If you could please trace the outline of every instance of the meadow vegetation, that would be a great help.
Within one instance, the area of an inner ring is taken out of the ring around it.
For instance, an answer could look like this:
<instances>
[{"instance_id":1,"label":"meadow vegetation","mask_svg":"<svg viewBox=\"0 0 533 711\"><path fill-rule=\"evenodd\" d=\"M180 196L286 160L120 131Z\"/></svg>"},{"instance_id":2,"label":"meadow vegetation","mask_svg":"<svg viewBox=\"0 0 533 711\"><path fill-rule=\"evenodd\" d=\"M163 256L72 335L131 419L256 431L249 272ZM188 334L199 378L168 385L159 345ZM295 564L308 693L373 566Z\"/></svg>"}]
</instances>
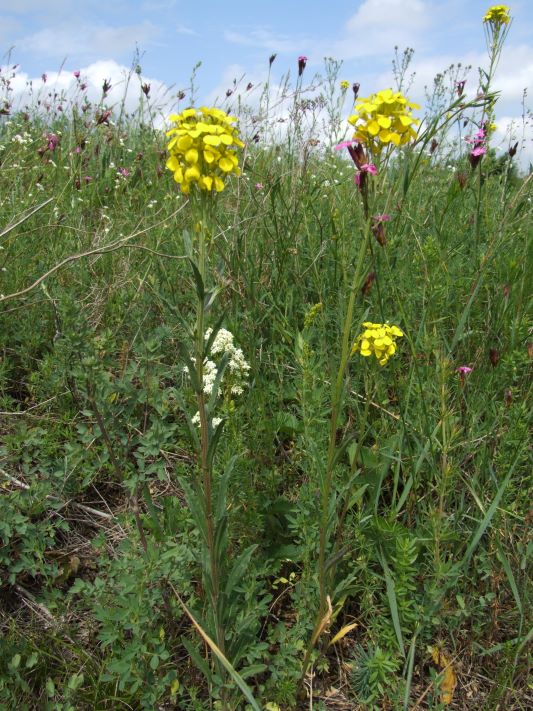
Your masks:
<instances>
[{"instance_id":1,"label":"meadow vegetation","mask_svg":"<svg viewBox=\"0 0 533 711\"><path fill-rule=\"evenodd\" d=\"M408 102L410 50L395 60L395 88L361 88L344 79L340 63L327 59L324 75L307 79L304 56L280 87L232 86L218 110L190 111L188 92L181 92L169 137L159 126L148 86L139 81L139 108L133 113L107 103L108 85L97 104L84 99L82 75L72 96L33 95L27 108L10 106L10 67L0 73L0 401L0 709L31 710L202 709L528 709L533 703L527 653L531 637L531 458L530 453L532 179L516 169L517 147L510 143L498 158L490 140L498 98L490 86L508 28L507 15L495 6L485 17L489 57L475 98L467 100L460 66L440 75L428 94L426 114Z\"/></svg>"}]
</instances>

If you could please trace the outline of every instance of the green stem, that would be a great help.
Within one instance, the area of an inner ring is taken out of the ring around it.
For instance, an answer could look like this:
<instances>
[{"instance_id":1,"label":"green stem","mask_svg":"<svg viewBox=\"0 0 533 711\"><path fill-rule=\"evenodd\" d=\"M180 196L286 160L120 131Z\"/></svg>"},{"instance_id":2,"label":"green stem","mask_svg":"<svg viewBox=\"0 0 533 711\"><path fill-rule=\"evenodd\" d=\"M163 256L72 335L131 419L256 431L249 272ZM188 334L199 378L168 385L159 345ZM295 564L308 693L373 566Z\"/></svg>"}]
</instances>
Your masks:
<instances>
[{"instance_id":1,"label":"green stem","mask_svg":"<svg viewBox=\"0 0 533 711\"><path fill-rule=\"evenodd\" d=\"M343 330L341 356L333 393L329 433L329 441L325 476L322 483L319 546L318 575L319 579L319 604L316 622L303 662L301 682L304 678L309 664L312 652L319 637L319 631L328 610L328 586L335 567L326 568L326 553L329 542L329 514L336 454L337 449L336 438L343 398L345 376L350 356L350 338L356 297L362 285L364 263L368 248L371 231L368 207L365 200L365 219L364 231L358 255L349 295Z\"/></svg>"},{"instance_id":2,"label":"green stem","mask_svg":"<svg viewBox=\"0 0 533 711\"><path fill-rule=\"evenodd\" d=\"M224 641L225 635L219 612L220 585L219 562L217 558L215 547L215 525L213 511L212 469L209 465L208 455L209 447L209 425L206 408L205 394L202 389L197 395L197 403L200 421L200 473L203 484L204 507L207 527L207 542L210 572L210 597L217 644L223 653L225 649ZM206 241L206 234L209 222L209 206L206 201L210 198L201 194L201 214L202 218L198 236L198 260L197 265L205 290L207 260ZM196 363L198 383L203 384L203 378L205 350L205 306L203 300L198 299L196 322Z\"/></svg>"}]
</instances>

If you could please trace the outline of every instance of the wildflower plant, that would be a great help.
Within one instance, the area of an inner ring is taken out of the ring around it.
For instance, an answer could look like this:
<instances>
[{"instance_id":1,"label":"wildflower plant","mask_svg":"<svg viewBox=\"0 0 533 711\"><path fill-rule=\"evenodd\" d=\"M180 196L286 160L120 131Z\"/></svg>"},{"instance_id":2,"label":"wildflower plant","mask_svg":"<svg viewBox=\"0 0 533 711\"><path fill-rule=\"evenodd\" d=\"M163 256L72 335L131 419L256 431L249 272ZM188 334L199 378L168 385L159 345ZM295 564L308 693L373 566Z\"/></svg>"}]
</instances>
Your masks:
<instances>
[{"instance_id":1,"label":"wildflower plant","mask_svg":"<svg viewBox=\"0 0 533 711\"><path fill-rule=\"evenodd\" d=\"M505 5L494 5L489 8L483 18L483 22L490 25L494 28L499 28L503 25L509 24L511 20L509 13L511 9Z\"/></svg>"},{"instance_id":2,"label":"wildflower plant","mask_svg":"<svg viewBox=\"0 0 533 711\"><path fill-rule=\"evenodd\" d=\"M220 192L224 190L226 178L231 174L240 175L238 156L235 149L245 146L237 134L237 128L233 125L237 119L228 115L220 109L203 107L199 109L189 108L168 118L176 125L165 133L171 138L168 144L169 157L165 165L173 172L174 178L184 194L189 194L192 184L200 189L207 192Z\"/></svg>"},{"instance_id":3,"label":"wildflower plant","mask_svg":"<svg viewBox=\"0 0 533 711\"><path fill-rule=\"evenodd\" d=\"M353 355L357 353L366 358L374 355L381 366L384 366L395 353L397 348L396 343L396 339L405 336L400 328L394 325L368 322L363 322L363 332L356 339L353 344L351 352Z\"/></svg>"},{"instance_id":4,"label":"wildflower plant","mask_svg":"<svg viewBox=\"0 0 533 711\"><path fill-rule=\"evenodd\" d=\"M232 665L232 650L240 648L239 634L246 634L233 629L235 615L231 599L237 595L234 589L255 547L245 550L233 562L228 555L229 540L228 536L226 492L235 457L231 459L219 476L215 476L216 453L226 419L215 414L220 392L224 394L225 402L244 391L245 378L249 368L242 351L234 346L232 333L218 326L206 329L206 323L216 299L217 290L208 290L209 274L209 250L213 245L211 226L214 222L215 195L223 191L228 175L240 175L238 150L244 146L234 125L236 119L219 109L202 107L198 110L192 107L170 118L176 125L167 132L169 157L166 163L183 193L189 195L195 237L188 254L197 298L192 350L185 342L179 345L196 399L197 411L191 418L184 403L183 408L193 442L198 450L198 473L192 480L182 477L180 481L200 536L198 562L202 571L202 581L206 594L206 609L200 625L195 619L195 626L204 640L209 639L216 676L223 687L220 691L222 706L226 710L229 688L225 683L228 673L235 678L236 673ZM254 698L243 680L238 686L248 699ZM202 663L200 667L205 672L207 667Z\"/></svg>"},{"instance_id":5,"label":"wildflower plant","mask_svg":"<svg viewBox=\"0 0 533 711\"><path fill-rule=\"evenodd\" d=\"M419 105L411 102L400 92L393 92L390 88L373 94L366 98L361 98L356 102L354 114L349 117L348 122L356 128L352 139L363 143L372 154L379 156L383 149L392 146L403 146L412 141L417 135L415 128L420 120L412 115L412 109L420 109Z\"/></svg>"}]
</instances>

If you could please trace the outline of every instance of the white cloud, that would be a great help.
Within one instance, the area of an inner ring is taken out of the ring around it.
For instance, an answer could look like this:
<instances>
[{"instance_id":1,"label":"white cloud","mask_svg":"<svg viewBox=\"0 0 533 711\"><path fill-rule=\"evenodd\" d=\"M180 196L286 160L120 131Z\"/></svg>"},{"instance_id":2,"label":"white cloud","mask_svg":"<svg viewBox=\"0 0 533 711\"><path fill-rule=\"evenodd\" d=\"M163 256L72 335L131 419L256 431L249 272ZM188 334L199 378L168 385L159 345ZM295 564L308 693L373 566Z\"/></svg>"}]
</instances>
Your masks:
<instances>
[{"instance_id":1,"label":"white cloud","mask_svg":"<svg viewBox=\"0 0 533 711\"><path fill-rule=\"evenodd\" d=\"M291 38L286 35L277 35L267 29L255 29L245 34L232 31L224 31L224 38L231 43L260 48L273 52L294 52L297 43L294 38Z\"/></svg>"},{"instance_id":2,"label":"white cloud","mask_svg":"<svg viewBox=\"0 0 533 711\"><path fill-rule=\"evenodd\" d=\"M22 50L30 52L41 57L49 57L62 58L69 55L85 58L96 58L103 55L118 56L126 52L134 52L136 42L146 45L160 32L150 21L145 21L140 24L115 27L103 24L84 24L64 23L40 30L19 40L18 45ZM80 37L84 37L84 42L80 45Z\"/></svg>"},{"instance_id":3,"label":"white cloud","mask_svg":"<svg viewBox=\"0 0 533 711\"><path fill-rule=\"evenodd\" d=\"M139 76L129 68L112 60L101 60L80 68L80 78L79 83L70 71L46 71L47 79L44 83L41 77L30 77L26 72L16 71L11 81L13 111L41 108L46 102L54 105L61 104L66 110L70 103L76 101L79 106L81 99L80 83L87 87L84 93L92 104L96 105L101 100L103 83L105 79L112 85L105 101L106 105L118 107L124 102L125 112L133 112L138 108L142 82L150 85L150 103L154 109L164 115L168 114L175 100L170 87L158 80L143 75ZM54 92L62 99L53 101ZM2 72L7 68L2 67Z\"/></svg>"},{"instance_id":4,"label":"white cloud","mask_svg":"<svg viewBox=\"0 0 533 711\"><path fill-rule=\"evenodd\" d=\"M497 127L491 144L503 151L518 142L518 152L515 159L522 170L526 171L533 162L533 123L531 118L519 116L502 116L497 118Z\"/></svg>"},{"instance_id":5,"label":"white cloud","mask_svg":"<svg viewBox=\"0 0 533 711\"><path fill-rule=\"evenodd\" d=\"M175 27L177 33L185 35L198 36L198 33L192 29L184 25L180 24Z\"/></svg>"},{"instance_id":6,"label":"white cloud","mask_svg":"<svg viewBox=\"0 0 533 711\"><path fill-rule=\"evenodd\" d=\"M531 95L533 88L533 47L525 45L515 46L509 45L509 47L505 47L502 57L501 63L497 71L495 79L495 87L502 92L502 96L507 100L521 100L524 89L528 89Z\"/></svg>"},{"instance_id":7,"label":"white cloud","mask_svg":"<svg viewBox=\"0 0 533 711\"><path fill-rule=\"evenodd\" d=\"M380 33L384 33L390 28L395 34L398 30L413 29L417 31L425 29L429 24L429 7L421 0L365 0L354 15L352 15L346 24L346 29L351 33L358 33L377 29Z\"/></svg>"},{"instance_id":8,"label":"white cloud","mask_svg":"<svg viewBox=\"0 0 533 711\"><path fill-rule=\"evenodd\" d=\"M341 59L347 59L385 54L391 56L394 46L404 47L409 46L419 47L425 42L424 37L431 24L432 17L428 4L422 0L365 0L354 14L345 23L343 36L330 44L329 48L323 54Z\"/></svg>"}]
</instances>

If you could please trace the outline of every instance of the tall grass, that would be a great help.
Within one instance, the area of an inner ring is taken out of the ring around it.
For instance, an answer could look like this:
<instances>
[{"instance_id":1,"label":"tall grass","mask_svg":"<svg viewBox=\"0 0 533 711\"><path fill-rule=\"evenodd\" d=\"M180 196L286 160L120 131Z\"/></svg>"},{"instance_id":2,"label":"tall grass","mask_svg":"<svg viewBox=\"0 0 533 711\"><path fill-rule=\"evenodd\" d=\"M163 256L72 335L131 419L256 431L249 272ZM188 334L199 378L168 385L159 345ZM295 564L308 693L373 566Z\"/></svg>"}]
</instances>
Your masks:
<instances>
[{"instance_id":1,"label":"tall grass","mask_svg":"<svg viewBox=\"0 0 533 711\"><path fill-rule=\"evenodd\" d=\"M279 89L264 86L257 106L245 106L248 89L236 87L223 106L238 111L247 140L241 178L233 180L208 210L178 193L165 166L165 143L144 90L138 114L107 113L106 91L94 106L74 95L61 112L15 112L0 123L0 341L2 639L0 643L0 699L6 708L59 709L431 708L526 709L531 705L526 648L531 638L529 541L531 464L528 448L531 342L530 298L531 176L518 176L511 151L498 159L491 150L474 166L449 136L450 125L464 125L471 136L495 108L489 87L500 44L491 51L482 97L467 105L451 84L441 109L429 114L415 144L395 153L364 192L357 190L352 162L331 147L340 139L350 91L338 86L339 64L328 61L325 79L286 78ZM245 392L204 401L201 388L206 327L229 329L251 367ZM386 367L350 352L364 321L398 323L405 335ZM409 58L395 58L399 86L405 80ZM374 215L390 213L378 242ZM223 427L212 426L215 414L224 418Z\"/></svg>"}]
</instances>

